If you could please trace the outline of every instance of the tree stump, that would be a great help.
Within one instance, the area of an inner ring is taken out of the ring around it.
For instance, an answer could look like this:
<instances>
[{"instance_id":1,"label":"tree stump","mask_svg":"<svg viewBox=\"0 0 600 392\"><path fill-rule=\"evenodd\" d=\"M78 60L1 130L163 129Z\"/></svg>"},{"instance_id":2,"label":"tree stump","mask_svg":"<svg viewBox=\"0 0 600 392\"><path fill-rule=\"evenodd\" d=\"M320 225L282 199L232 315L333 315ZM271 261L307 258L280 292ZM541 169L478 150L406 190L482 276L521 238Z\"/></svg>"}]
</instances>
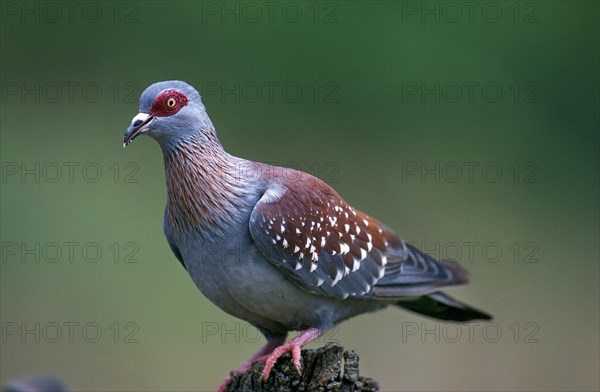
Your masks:
<instances>
[{"instance_id":1,"label":"tree stump","mask_svg":"<svg viewBox=\"0 0 600 392\"><path fill-rule=\"evenodd\" d=\"M279 359L272 370L268 380L262 384L259 380L264 363L256 363L247 371L234 377L228 386L227 392L374 392L379 391L379 386L374 380L359 376L359 358L354 350L344 351L343 347L335 343L330 343L325 346L314 350L302 350L302 374L298 374L291 361L291 355L287 353Z\"/></svg>"}]
</instances>

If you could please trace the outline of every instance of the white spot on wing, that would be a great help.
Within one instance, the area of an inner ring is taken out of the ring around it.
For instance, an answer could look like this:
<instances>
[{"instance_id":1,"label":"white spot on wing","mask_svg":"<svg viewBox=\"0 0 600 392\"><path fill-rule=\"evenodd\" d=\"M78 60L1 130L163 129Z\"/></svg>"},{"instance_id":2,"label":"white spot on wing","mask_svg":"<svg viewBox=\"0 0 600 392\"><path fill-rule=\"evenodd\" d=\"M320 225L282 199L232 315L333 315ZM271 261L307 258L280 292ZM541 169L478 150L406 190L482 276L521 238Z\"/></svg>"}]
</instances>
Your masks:
<instances>
[{"instance_id":1,"label":"white spot on wing","mask_svg":"<svg viewBox=\"0 0 600 392\"><path fill-rule=\"evenodd\" d=\"M372 235L368 233L367 232L368 241L367 245L368 251L371 251L372 247L373 249L372 239Z\"/></svg>"},{"instance_id":2,"label":"white spot on wing","mask_svg":"<svg viewBox=\"0 0 600 392\"><path fill-rule=\"evenodd\" d=\"M348 253L350 250L350 246L344 243L340 243L340 254L343 254L341 255Z\"/></svg>"},{"instance_id":3,"label":"white spot on wing","mask_svg":"<svg viewBox=\"0 0 600 392\"><path fill-rule=\"evenodd\" d=\"M366 258L367 256L367 252L366 250L361 248L360 250L361 254L361 260Z\"/></svg>"}]
</instances>

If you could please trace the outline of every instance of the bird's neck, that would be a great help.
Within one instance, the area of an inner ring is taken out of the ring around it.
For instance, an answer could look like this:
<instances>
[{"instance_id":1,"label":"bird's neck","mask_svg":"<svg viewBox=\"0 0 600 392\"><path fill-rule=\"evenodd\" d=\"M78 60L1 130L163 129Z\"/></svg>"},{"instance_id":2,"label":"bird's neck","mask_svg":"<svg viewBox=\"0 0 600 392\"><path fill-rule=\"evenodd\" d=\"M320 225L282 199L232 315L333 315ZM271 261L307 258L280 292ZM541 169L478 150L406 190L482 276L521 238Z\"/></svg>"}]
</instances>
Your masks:
<instances>
[{"instance_id":1,"label":"bird's neck","mask_svg":"<svg viewBox=\"0 0 600 392\"><path fill-rule=\"evenodd\" d=\"M213 130L204 134L204 138L187 140L163 150L165 165L166 182L168 198L165 218L171 229L182 232L195 231L202 233L223 233L229 224L233 224L240 220L241 213L249 208L247 201L248 189L244 176L239 176L248 162L232 156L224 151Z\"/></svg>"}]
</instances>

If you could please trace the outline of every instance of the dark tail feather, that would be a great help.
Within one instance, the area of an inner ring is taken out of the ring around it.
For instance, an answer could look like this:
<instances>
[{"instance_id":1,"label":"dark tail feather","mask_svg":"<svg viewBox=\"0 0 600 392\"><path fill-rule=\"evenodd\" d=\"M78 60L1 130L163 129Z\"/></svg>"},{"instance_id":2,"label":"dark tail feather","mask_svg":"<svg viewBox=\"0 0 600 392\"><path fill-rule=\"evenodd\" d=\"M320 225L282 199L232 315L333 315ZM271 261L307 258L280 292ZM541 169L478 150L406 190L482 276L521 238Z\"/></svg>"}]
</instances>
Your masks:
<instances>
[{"instance_id":1,"label":"dark tail feather","mask_svg":"<svg viewBox=\"0 0 600 392\"><path fill-rule=\"evenodd\" d=\"M401 307L414 312L434 318L444 320L462 322L474 320L491 320L492 316L458 301L441 292L435 292L428 295L422 296L414 299L398 301L396 304Z\"/></svg>"}]
</instances>

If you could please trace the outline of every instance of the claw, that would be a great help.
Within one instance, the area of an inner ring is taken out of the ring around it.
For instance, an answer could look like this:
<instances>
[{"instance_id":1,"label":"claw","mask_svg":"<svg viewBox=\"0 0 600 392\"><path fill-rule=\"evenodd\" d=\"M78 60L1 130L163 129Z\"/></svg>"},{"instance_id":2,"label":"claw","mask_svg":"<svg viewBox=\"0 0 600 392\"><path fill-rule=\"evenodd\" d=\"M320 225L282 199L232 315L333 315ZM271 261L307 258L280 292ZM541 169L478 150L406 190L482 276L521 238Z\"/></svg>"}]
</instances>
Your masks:
<instances>
[{"instance_id":1,"label":"claw","mask_svg":"<svg viewBox=\"0 0 600 392\"><path fill-rule=\"evenodd\" d=\"M319 338L325 332L315 328L311 328L304 331L295 338L274 349L272 353L268 354L264 360L265 365L261 374L260 381L265 381L269 378L270 373L276 362L283 354L290 352L292 356L292 362L299 375L302 373L301 352L302 347Z\"/></svg>"},{"instance_id":2,"label":"claw","mask_svg":"<svg viewBox=\"0 0 600 392\"><path fill-rule=\"evenodd\" d=\"M288 352L292 353L292 361L295 367L299 374L301 374L301 346L291 341L277 348L269 355L267 357L265 361L265 365L261 374L260 381L265 381L269 378L270 373L276 362L281 356Z\"/></svg>"},{"instance_id":3,"label":"claw","mask_svg":"<svg viewBox=\"0 0 600 392\"><path fill-rule=\"evenodd\" d=\"M299 375L302 374L301 353L301 347L299 346L293 346L292 349L292 361Z\"/></svg>"}]
</instances>

